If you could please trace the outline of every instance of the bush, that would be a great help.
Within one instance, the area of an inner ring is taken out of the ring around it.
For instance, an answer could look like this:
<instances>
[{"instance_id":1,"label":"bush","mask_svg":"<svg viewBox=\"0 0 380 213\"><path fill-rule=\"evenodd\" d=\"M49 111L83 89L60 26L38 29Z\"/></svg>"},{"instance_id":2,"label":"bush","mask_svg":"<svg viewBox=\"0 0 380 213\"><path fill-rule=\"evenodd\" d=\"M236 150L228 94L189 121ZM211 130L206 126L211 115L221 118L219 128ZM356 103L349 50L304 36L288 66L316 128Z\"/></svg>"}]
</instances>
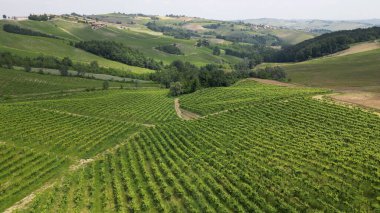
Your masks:
<instances>
[{"instance_id":1,"label":"bush","mask_svg":"<svg viewBox=\"0 0 380 213\"><path fill-rule=\"evenodd\" d=\"M156 49L169 54L179 55L183 55L183 54L179 48L178 48L176 44L170 44L172 45L168 45L156 47Z\"/></svg>"}]
</instances>

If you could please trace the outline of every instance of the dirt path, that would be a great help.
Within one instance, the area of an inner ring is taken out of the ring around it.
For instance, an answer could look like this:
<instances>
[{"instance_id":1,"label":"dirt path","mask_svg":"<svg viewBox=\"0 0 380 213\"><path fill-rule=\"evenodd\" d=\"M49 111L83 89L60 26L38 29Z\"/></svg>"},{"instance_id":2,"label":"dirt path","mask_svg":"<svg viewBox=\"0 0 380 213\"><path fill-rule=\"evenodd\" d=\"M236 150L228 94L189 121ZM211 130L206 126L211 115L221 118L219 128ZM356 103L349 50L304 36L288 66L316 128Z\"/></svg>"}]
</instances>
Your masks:
<instances>
[{"instance_id":1,"label":"dirt path","mask_svg":"<svg viewBox=\"0 0 380 213\"><path fill-rule=\"evenodd\" d=\"M201 116L197 114L180 108L180 105L179 100L177 97L174 101L175 110L178 116L179 117L184 120L190 120L199 119Z\"/></svg>"},{"instance_id":2,"label":"dirt path","mask_svg":"<svg viewBox=\"0 0 380 213\"><path fill-rule=\"evenodd\" d=\"M70 166L68 171L66 171L70 173L78 170L78 169L86 167L89 164L93 162L102 158L105 154L114 152L120 147L131 141L129 140L133 138L140 134L140 131L137 131L129 136L125 141L114 146L98 154L92 158L86 159L80 159L71 165ZM56 184L61 180L61 182L67 173L65 172L62 176L62 178L57 180L53 180L47 183L38 189L34 191L4 211L4 213L11 213L15 211L23 209L27 207L27 205L31 203L37 195L52 187Z\"/></svg>"},{"instance_id":3,"label":"dirt path","mask_svg":"<svg viewBox=\"0 0 380 213\"><path fill-rule=\"evenodd\" d=\"M12 206L5 210L4 213L11 213L17 210L23 209L24 208L30 203L33 201L37 194L41 193L46 190L54 186L55 182L53 183L48 183L43 186L30 194L19 201Z\"/></svg>"}]
</instances>

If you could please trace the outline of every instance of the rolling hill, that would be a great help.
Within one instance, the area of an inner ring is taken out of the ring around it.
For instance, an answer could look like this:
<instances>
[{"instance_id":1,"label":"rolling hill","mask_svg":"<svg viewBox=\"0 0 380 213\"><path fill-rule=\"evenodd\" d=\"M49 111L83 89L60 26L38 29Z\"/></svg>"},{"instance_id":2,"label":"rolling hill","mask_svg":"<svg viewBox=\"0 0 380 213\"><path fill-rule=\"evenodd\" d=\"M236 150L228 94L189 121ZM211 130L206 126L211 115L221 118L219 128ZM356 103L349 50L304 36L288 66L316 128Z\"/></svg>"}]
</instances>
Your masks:
<instances>
[{"instance_id":1,"label":"rolling hill","mask_svg":"<svg viewBox=\"0 0 380 213\"><path fill-rule=\"evenodd\" d=\"M320 87L325 87L338 90L356 90L376 92L380 92L380 49L379 49L342 56L330 56L299 63L289 64L276 64L283 67L289 75L293 82L309 86Z\"/></svg>"}]
</instances>

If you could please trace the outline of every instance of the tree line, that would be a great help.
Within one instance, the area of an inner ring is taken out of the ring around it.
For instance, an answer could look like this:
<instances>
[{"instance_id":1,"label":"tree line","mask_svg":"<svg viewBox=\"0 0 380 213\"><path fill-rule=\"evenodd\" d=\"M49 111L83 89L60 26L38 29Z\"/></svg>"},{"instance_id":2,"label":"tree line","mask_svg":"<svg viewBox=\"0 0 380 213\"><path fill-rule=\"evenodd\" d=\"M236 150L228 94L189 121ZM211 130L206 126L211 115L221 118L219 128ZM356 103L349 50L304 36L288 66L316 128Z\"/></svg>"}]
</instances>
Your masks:
<instances>
[{"instance_id":1,"label":"tree line","mask_svg":"<svg viewBox=\"0 0 380 213\"><path fill-rule=\"evenodd\" d=\"M129 71L119 70L111 68L106 68L99 66L98 61L93 61L89 64L81 63L74 63L70 58L66 57L62 59L50 56L44 56L42 55L34 58L28 57L23 57L6 52L0 52L0 67L4 67L12 70L16 66L23 67L28 73L33 68L44 68L55 69L60 71L61 75L66 76L68 75L68 69L77 71L79 76L82 76L86 73L90 73L105 74L135 79L148 80L151 78L149 74L136 74Z\"/></svg>"},{"instance_id":2,"label":"tree line","mask_svg":"<svg viewBox=\"0 0 380 213\"><path fill-rule=\"evenodd\" d=\"M372 28L340 31L321 35L315 38L305 41L293 46L285 47L284 49L273 55L273 58L269 61L278 62L298 62L307 60L332 54L349 48L350 44L374 40L380 38L380 27L374 27Z\"/></svg>"},{"instance_id":3,"label":"tree line","mask_svg":"<svg viewBox=\"0 0 380 213\"><path fill-rule=\"evenodd\" d=\"M28 17L29 20L42 21L47 21L55 17L54 15L50 15L44 14L40 15L30 14Z\"/></svg>"},{"instance_id":4,"label":"tree line","mask_svg":"<svg viewBox=\"0 0 380 213\"><path fill-rule=\"evenodd\" d=\"M181 39L189 39L192 37L198 37L200 36L196 33L192 31L180 28L176 28L169 26L162 26L155 23L157 22L148 22L146 25L148 29L153 30L151 31L161 32L165 35L169 36L173 36L174 38Z\"/></svg>"},{"instance_id":5,"label":"tree line","mask_svg":"<svg viewBox=\"0 0 380 213\"><path fill-rule=\"evenodd\" d=\"M124 44L113 41L99 41L93 40L91 41L82 41L75 44L75 48L79 48L84 50L111 60L117 61L128 65L157 70L161 68L163 62L158 62L151 58L145 57L144 54L137 50L126 46Z\"/></svg>"},{"instance_id":6,"label":"tree line","mask_svg":"<svg viewBox=\"0 0 380 213\"><path fill-rule=\"evenodd\" d=\"M60 38L54 35L46 34L41 32L30 30L32 29L23 28L19 26L10 24L4 24L3 26L3 30L6 32L18 34L33 36L45 37L49 38L53 38L57 39Z\"/></svg>"}]
</instances>

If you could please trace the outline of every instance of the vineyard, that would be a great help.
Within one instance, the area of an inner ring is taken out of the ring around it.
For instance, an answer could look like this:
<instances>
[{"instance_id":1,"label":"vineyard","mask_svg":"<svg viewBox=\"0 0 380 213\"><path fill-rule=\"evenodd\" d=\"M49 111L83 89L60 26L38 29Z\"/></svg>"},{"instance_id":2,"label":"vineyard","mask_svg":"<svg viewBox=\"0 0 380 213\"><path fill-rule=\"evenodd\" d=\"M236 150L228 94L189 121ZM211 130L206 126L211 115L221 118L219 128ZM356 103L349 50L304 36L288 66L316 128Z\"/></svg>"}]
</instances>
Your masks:
<instances>
[{"instance_id":1,"label":"vineyard","mask_svg":"<svg viewBox=\"0 0 380 213\"><path fill-rule=\"evenodd\" d=\"M83 115L94 117L98 117L123 121L152 124L159 122L174 120L178 119L173 109L173 99L168 97L167 96L167 90L130 90L124 91L116 90L118 91L99 92L91 96L86 96L78 95L75 97L59 100L37 101L39 102L27 103L26 105L39 108ZM20 105L25 105L24 103Z\"/></svg>"},{"instance_id":2,"label":"vineyard","mask_svg":"<svg viewBox=\"0 0 380 213\"><path fill-rule=\"evenodd\" d=\"M166 90L123 90L83 93L56 100L29 101L0 105L0 141L5 141L1 146L0 165L0 211L5 209L24 196L66 168L66 172L54 181L54 186L42 192L20 212L250 212L376 212L380 210L380 155L380 116L355 108L349 108L310 98L315 94L328 92L320 89L288 88L246 81L227 88L215 88L202 90L190 95L180 96L181 107L204 115L216 113L196 120L182 121L176 117L173 98L168 97ZM78 170L68 172L66 165L80 159L95 159ZM37 178L50 168L52 172L43 180ZM19 197L14 194L19 190L23 192ZM33 179L29 178L31 174L37 174ZM20 189L14 188L11 184L17 185Z\"/></svg>"},{"instance_id":3,"label":"vineyard","mask_svg":"<svg viewBox=\"0 0 380 213\"><path fill-rule=\"evenodd\" d=\"M42 154L27 148L18 148L14 146L0 143L0 211L5 209L3 207L10 205L26 196L29 191L36 189L44 183L61 172L65 168L68 163L68 159L51 154Z\"/></svg>"},{"instance_id":4,"label":"vineyard","mask_svg":"<svg viewBox=\"0 0 380 213\"><path fill-rule=\"evenodd\" d=\"M193 112L195 112L204 115L225 110L237 108L261 101L268 101L292 97L309 96L326 92L326 90L311 88L289 88L256 83L253 81L247 80L245 81L239 82L233 86L225 88L210 88L202 90L196 92L182 97L181 100L181 107Z\"/></svg>"}]
</instances>

